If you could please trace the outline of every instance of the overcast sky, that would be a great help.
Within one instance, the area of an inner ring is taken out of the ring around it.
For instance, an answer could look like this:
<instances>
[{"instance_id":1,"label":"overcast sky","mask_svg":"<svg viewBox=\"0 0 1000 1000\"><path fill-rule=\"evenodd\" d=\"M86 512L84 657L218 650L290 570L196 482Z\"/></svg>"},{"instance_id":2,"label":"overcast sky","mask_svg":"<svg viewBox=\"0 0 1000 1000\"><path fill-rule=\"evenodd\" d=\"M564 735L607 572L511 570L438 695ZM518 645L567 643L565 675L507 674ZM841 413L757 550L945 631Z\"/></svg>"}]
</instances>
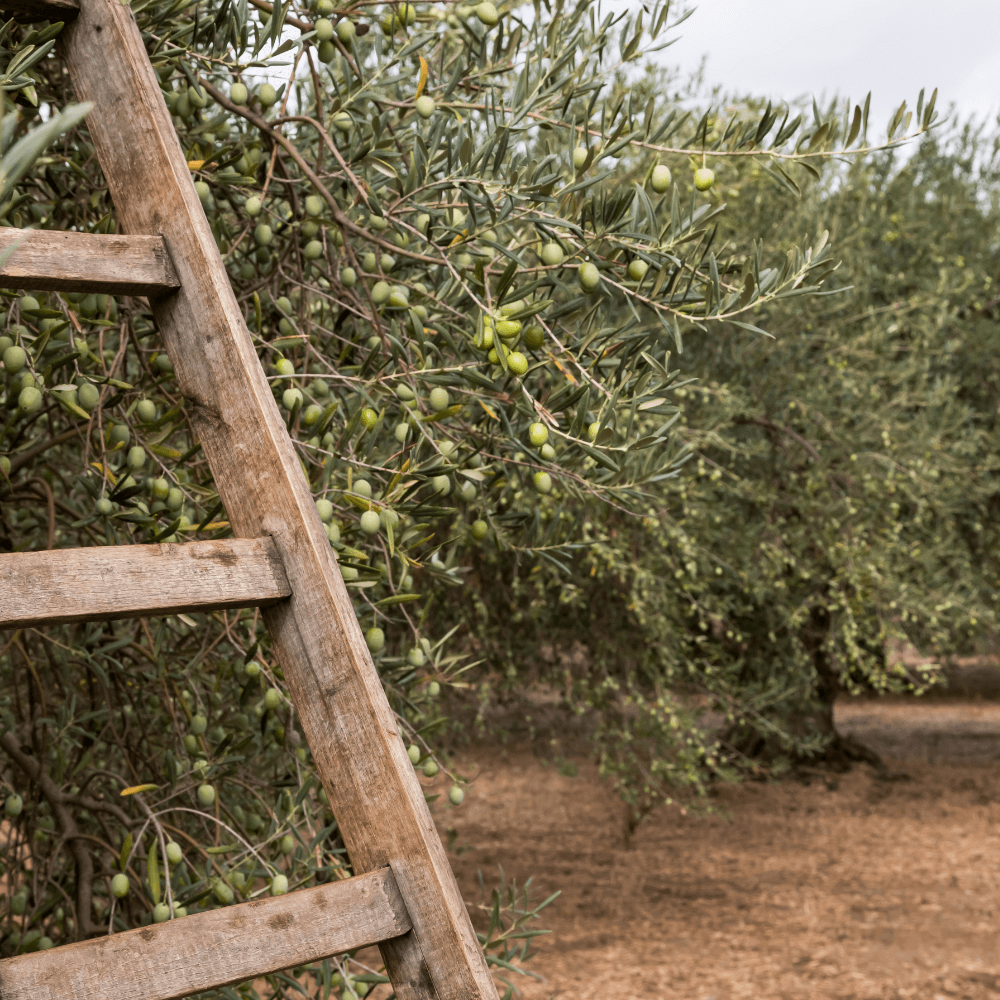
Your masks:
<instances>
[{"instance_id":1,"label":"overcast sky","mask_svg":"<svg viewBox=\"0 0 1000 1000\"><path fill-rule=\"evenodd\" d=\"M696 69L702 56L707 56L706 82L775 99L839 94L859 104L869 90L873 90L870 136L883 135L891 114L905 97L913 109L921 86L929 97L935 86L939 88L938 108L945 112L953 101L959 114L985 116L1000 111L1000 0L790 0L694 0L698 9L678 30L681 38L661 56L686 70ZM603 10L635 9L637 0L603 0Z\"/></svg>"}]
</instances>

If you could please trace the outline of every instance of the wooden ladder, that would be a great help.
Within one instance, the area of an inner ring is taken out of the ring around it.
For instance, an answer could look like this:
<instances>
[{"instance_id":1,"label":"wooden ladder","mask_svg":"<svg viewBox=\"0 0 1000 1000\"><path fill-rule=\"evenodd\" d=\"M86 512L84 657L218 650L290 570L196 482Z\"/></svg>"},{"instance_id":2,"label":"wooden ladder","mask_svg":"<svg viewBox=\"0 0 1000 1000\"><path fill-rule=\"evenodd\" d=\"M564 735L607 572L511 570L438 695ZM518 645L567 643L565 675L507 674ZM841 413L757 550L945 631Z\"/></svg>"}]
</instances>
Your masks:
<instances>
[{"instance_id":1,"label":"wooden ladder","mask_svg":"<svg viewBox=\"0 0 1000 1000\"><path fill-rule=\"evenodd\" d=\"M399 1000L495 998L498 994L380 682L311 494L251 341L131 11L118 0L2 0L21 19L68 21L60 42L78 100L93 103L87 122L124 236L1 229L0 245L24 239L0 270L5 287L147 295L233 530L233 540L0 554L0 628L259 606L346 846L354 878L0 961L0 1000L166 1000L230 984L377 942L393 988Z\"/></svg>"}]
</instances>

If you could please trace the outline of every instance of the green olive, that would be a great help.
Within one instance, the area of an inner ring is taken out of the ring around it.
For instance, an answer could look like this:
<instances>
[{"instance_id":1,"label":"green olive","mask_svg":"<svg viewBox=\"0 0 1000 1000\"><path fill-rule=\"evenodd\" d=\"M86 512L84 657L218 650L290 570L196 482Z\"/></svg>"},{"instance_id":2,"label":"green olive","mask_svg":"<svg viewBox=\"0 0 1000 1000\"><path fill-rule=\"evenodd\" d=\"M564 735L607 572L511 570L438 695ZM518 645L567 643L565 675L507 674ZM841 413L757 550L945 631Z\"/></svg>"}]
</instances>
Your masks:
<instances>
[{"instance_id":1,"label":"green olive","mask_svg":"<svg viewBox=\"0 0 1000 1000\"><path fill-rule=\"evenodd\" d=\"M322 256L324 250L322 241L314 239L309 241L303 249L303 255L306 261L316 260Z\"/></svg>"},{"instance_id":2,"label":"green olive","mask_svg":"<svg viewBox=\"0 0 1000 1000\"><path fill-rule=\"evenodd\" d=\"M154 923L159 923L167 921L171 917L170 909L166 903L160 902L154 908L152 918Z\"/></svg>"},{"instance_id":3,"label":"green olive","mask_svg":"<svg viewBox=\"0 0 1000 1000\"><path fill-rule=\"evenodd\" d=\"M444 388L439 386L432 389L429 395L428 400L431 409L436 412L440 412L448 408L450 401L449 392Z\"/></svg>"},{"instance_id":4,"label":"green olive","mask_svg":"<svg viewBox=\"0 0 1000 1000\"><path fill-rule=\"evenodd\" d=\"M257 196L252 196L246 199L244 207L247 215L251 217L255 217L259 215L262 209L262 204L261 199Z\"/></svg>"},{"instance_id":5,"label":"green olive","mask_svg":"<svg viewBox=\"0 0 1000 1000\"><path fill-rule=\"evenodd\" d=\"M293 853L295 848L295 837L291 834L286 834L279 840L279 850L284 855L289 855Z\"/></svg>"},{"instance_id":6,"label":"green olive","mask_svg":"<svg viewBox=\"0 0 1000 1000\"><path fill-rule=\"evenodd\" d=\"M246 86L240 82L235 82L230 89L230 98L233 103L237 105L246 105L248 98L248 91Z\"/></svg>"},{"instance_id":7,"label":"green olive","mask_svg":"<svg viewBox=\"0 0 1000 1000\"><path fill-rule=\"evenodd\" d=\"M278 874L272 878L270 888L270 895L275 896L282 895L288 893L288 880L286 876L282 874Z\"/></svg>"},{"instance_id":8,"label":"green olive","mask_svg":"<svg viewBox=\"0 0 1000 1000\"><path fill-rule=\"evenodd\" d=\"M18 408L20 412L27 415L35 412L42 406L43 398L41 392L33 386L28 386L21 390L18 397Z\"/></svg>"},{"instance_id":9,"label":"green olive","mask_svg":"<svg viewBox=\"0 0 1000 1000\"><path fill-rule=\"evenodd\" d=\"M344 43L348 43L356 34L356 27L354 23L348 19L344 18L337 23L336 28L336 32L339 39Z\"/></svg>"},{"instance_id":10,"label":"green olive","mask_svg":"<svg viewBox=\"0 0 1000 1000\"><path fill-rule=\"evenodd\" d=\"M319 41L327 41L333 38L334 30L333 22L326 18L318 18L314 24L314 29L316 36Z\"/></svg>"},{"instance_id":11,"label":"green olive","mask_svg":"<svg viewBox=\"0 0 1000 1000\"><path fill-rule=\"evenodd\" d=\"M360 496L367 498L371 498L372 494L372 488L369 482L362 478L354 481L352 492Z\"/></svg>"},{"instance_id":12,"label":"green olive","mask_svg":"<svg viewBox=\"0 0 1000 1000\"><path fill-rule=\"evenodd\" d=\"M23 801L21 796L13 792L6 798L4 807L6 815L11 818L18 816L22 812L23 806Z\"/></svg>"},{"instance_id":13,"label":"green olive","mask_svg":"<svg viewBox=\"0 0 1000 1000\"><path fill-rule=\"evenodd\" d=\"M8 375L14 375L20 372L25 366L27 362L27 355L24 349L17 345L8 347L4 350L2 358L5 370Z\"/></svg>"},{"instance_id":14,"label":"green olive","mask_svg":"<svg viewBox=\"0 0 1000 1000\"><path fill-rule=\"evenodd\" d=\"M410 744L407 749L408 758L413 765L415 765L419 762L421 755L419 747L415 744Z\"/></svg>"},{"instance_id":15,"label":"green olive","mask_svg":"<svg viewBox=\"0 0 1000 1000\"><path fill-rule=\"evenodd\" d=\"M424 119L430 119L434 114L436 110L436 103L433 97L426 95L422 95L415 100L415 107L419 116Z\"/></svg>"},{"instance_id":16,"label":"green olive","mask_svg":"<svg viewBox=\"0 0 1000 1000\"><path fill-rule=\"evenodd\" d=\"M369 510L362 513L360 520L361 529L367 534L376 535L380 529L381 523L378 513L372 510Z\"/></svg>"},{"instance_id":17,"label":"green olive","mask_svg":"<svg viewBox=\"0 0 1000 1000\"><path fill-rule=\"evenodd\" d=\"M389 300L391 292L390 287L387 282L380 280L373 285L371 291L371 296L372 302L376 305L381 305L385 303Z\"/></svg>"},{"instance_id":18,"label":"green olive","mask_svg":"<svg viewBox=\"0 0 1000 1000\"><path fill-rule=\"evenodd\" d=\"M262 106L266 109L275 104L277 100L277 93L274 87L269 83L263 83L258 91L258 97Z\"/></svg>"},{"instance_id":19,"label":"green olive","mask_svg":"<svg viewBox=\"0 0 1000 1000\"><path fill-rule=\"evenodd\" d=\"M155 404L150 400L144 399L139 401L136 407L136 416L144 423L150 423L156 420L157 412Z\"/></svg>"},{"instance_id":20,"label":"green olive","mask_svg":"<svg viewBox=\"0 0 1000 1000\"><path fill-rule=\"evenodd\" d=\"M508 355L507 360L508 367L513 374L517 376L522 377L528 372L528 362L526 357L519 351L513 351Z\"/></svg>"},{"instance_id":21,"label":"green olive","mask_svg":"<svg viewBox=\"0 0 1000 1000\"><path fill-rule=\"evenodd\" d=\"M374 627L365 632L365 641L368 648L372 654L376 654L380 652L384 649L386 641L384 631L378 627Z\"/></svg>"},{"instance_id":22,"label":"green olive","mask_svg":"<svg viewBox=\"0 0 1000 1000\"><path fill-rule=\"evenodd\" d=\"M546 494L550 493L553 485L551 476L548 472L542 471L536 471L533 476L533 483L535 488L539 493Z\"/></svg>"},{"instance_id":23,"label":"green olive","mask_svg":"<svg viewBox=\"0 0 1000 1000\"><path fill-rule=\"evenodd\" d=\"M541 348L544 342L544 331L539 325L532 325L525 329L523 335L523 340L525 347L531 350L537 350Z\"/></svg>"},{"instance_id":24,"label":"green olive","mask_svg":"<svg viewBox=\"0 0 1000 1000\"><path fill-rule=\"evenodd\" d=\"M125 897L129 893L130 887L130 883L126 874L122 873L118 873L111 879L111 889L112 893L116 898L121 899Z\"/></svg>"},{"instance_id":25,"label":"green olive","mask_svg":"<svg viewBox=\"0 0 1000 1000\"><path fill-rule=\"evenodd\" d=\"M197 800L202 807L207 809L214 804L216 796L216 790L211 784L205 783L200 785L197 791Z\"/></svg>"},{"instance_id":26,"label":"green olive","mask_svg":"<svg viewBox=\"0 0 1000 1000\"><path fill-rule=\"evenodd\" d=\"M353 120L350 114L345 110L341 110L336 113L332 120L334 127L341 132L346 133L352 129L353 125Z\"/></svg>"},{"instance_id":27,"label":"green olive","mask_svg":"<svg viewBox=\"0 0 1000 1000\"><path fill-rule=\"evenodd\" d=\"M190 721L190 731L196 736L202 735L207 730L207 718L201 714L195 714Z\"/></svg>"},{"instance_id":28,"label":"green olive","mask_svg":"<svg viewBox=\"0 0 1000 1000\"><path fill-rule=\"evenodd\" d=\"M431 757L423 764L423 773L426 777L431 778L435 777L439 771L439 765Z\"/></svg>"},{"instance_id":29,"label":"green olive","mask_svg":"<svg viewBox=\"0 0 1000 1000\"><path fill-rule=\"evenodd\" d=\"M255 240L257 245L261 247L267 246L273 241L273 233L271 227L265 223L259 223L255 230Z\"/></svg>"},{"instance_id":30,"label":"green olive","mask_svg":"<svg viewBox=\"0 0 1000 1000\"><path fill-rule=\"evenodd\" d=\"M340 274L340 278L342 285L346 288L355 288L357 281L357 274L354 268L350 267L345 267Z\"/></svg>"},{"instance_id":31,"label":"green olive","mask_svg":"<svg viewBox=\"0 0 1000 1000\"><path fill-rule=\"evenodd\" d=\"M322 522L327 523L331 521L334 510L332 503L327 498L319 498L315 504L316 508Z\"/></svg>"},{"instance_id":32,"label":"green olive","mask_svg":"<svg viewBox=\"0 0 1000 1000\"><path fill-rule=\"evenodd\" d=\"M580 265L578 272L578 279L581 287L586 293L591 293L597 288L600 281L600 273L596 265L590 262L586 262Z\"/></svg>"},{"instance_id":33,"label":"green olive","mask_svg":"<svg viewBox=\"0 0 1000 1000\"><path fill-rule=\"evenodd\" d=\"M656 193L663 193L668 190L672 182L672 177L670 169L666 166L661 164L654 167L650 179L651 186Z\"/></svg>"},{"instance_id":34,"label":"green olive","mask_svg":"<svg viewBox=\"0 0 1000 1000\"><path fill-rule=\"evenodd\" d=\"M488 27L495 26L499 20L499 14L495 5L489 0L483 0L475 8L475 14L482 23Z\"/></svg>"},{"instance_id":35,"label":"green olive","mask_svg":"<svg viewBox=\"0 0 1000 1000\"><path fill-rule=\"evenodd\" d=\"M703 167L696 170L694 174L694 182L695 186L698 191L707 191L714 185L715 177L714 171L709 168Z\"/></svg>"},{"instance_id":36,"label":"green olive","mask_svg":"<svg viewBox=\"0 0 1000 1000\"><path fill-rule=\"evenodd\" d=\"M267 711L275 711L280 705L282 700L280 690L273 687L267 690L264 697L264 706Z\"/></svg>"},{"instance_id":37,"label":"green olive","mask_svg":"<svg viewBox=\"0 0 1000 1000\"><path fill-rule=\"evenodd\" d=\"M644 278L650 266L643 260L636 258L629 263L627 270L628 277L633 280L640 281Z\"/></svg>"},{"instance_id":38,"label":"green olive","mask_svg":"<svg viewBox=\"0 0 1000 1000\"><path fill-rule=\"evenodd\" d=\"M487 536L489 528L487 522L484 520L478 519L473 522L470 530L473 537L476 541L481 541Z\"/></svg>"},{"instance_id":39,"label":"green olive","mask_svg":"<svg viewBox=\"0 0 1000 1000\"><path fill-rule=\"evenodd\" d=\"M541 252L541 258L544 264L548 266L557 266L562 264L565 258L564 252L562 248L558 243L551 242L544 245Z\"/></svg>"},{"instance_id":40,"label":"green olive","mask_svg":"<svg viewBox=\"0 0 1000 1000\"><path fill-rule=\"evenodd\" d=\"M179 865L183 859L183 853L180 845L173 841L168 841L166 845L166 854L168 862L172 865Z\"/></svg>"},{"instance_id":41,"label":"green olive","mask_svg":"<svg viewBox=\"0 0 1000 1000\"><path fill-rule=\"evenodd\" d=\"M529 438L532 444L537 448L545 444L549 436L548 428L543 423L535 422L529 426Z\"/></svg>"},{"instance_id":42,"label":"green olive","mask_svg":"<svg viewBox=\"0 0 1000 1000\"><path fill-rule=\"evenodd\" d=\"M440 475L432 478L431 483L435 493L442 496L446 496L450 493L452 486L450 478L446 475Z\"/></svg>"},{"instance_id":43,"label":"green olive","mask_svg":"<svg viewBox=\"0 0 1000 1000\"><path fill-rule=\"evenodd\" d=\"M449 792L449 800L453 806L460 806L464 800L465 794L463 789L457 785L453 785Z\"/></svg>"}]
</instances>

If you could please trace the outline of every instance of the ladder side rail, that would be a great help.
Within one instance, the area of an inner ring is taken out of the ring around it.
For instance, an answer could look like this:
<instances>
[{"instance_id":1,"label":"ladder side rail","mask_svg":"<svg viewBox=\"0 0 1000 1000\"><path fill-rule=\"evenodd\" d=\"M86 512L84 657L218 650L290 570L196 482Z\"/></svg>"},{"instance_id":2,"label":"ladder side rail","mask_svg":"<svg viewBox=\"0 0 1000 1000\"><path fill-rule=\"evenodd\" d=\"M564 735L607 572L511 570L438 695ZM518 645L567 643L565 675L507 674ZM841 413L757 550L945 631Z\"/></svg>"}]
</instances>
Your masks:
<instances>
[{"instance_id":1,"label":"ladder side rail","mask_svg":"<svg viewBox=\"0 0 1000 1000\"><path fill-rule=\"evenodd\" d=\"M0 630L98 620L111 620L250 607L266 607L288 597L291 592L279 555L269 537L192 542L185 544L158 544L59 549L0 555Z\"/></svg>"},{"instance_id":2,"label":"ladder side rail","mask_svg":"<svg viewBox=\"0 0 1000 1000\"><path fill-rule=\"evenodd\" d=\"M156 294L179 286L179 281L162 236L128 236L1 228L0 233L0 254L11 249L10 255L0 262L0 287L59 291L96 292L137 296Z\"/></svg>"},{"instance_id":3,"label":"ladder side rail","mask_svg":"<svg viewBox=\"0 0 1000 1000\"><path fill-rule=\"evenodd\" d=\"M178 380L236 536L272 536L293 591L291 598L262 612L356 873L391 865L414 926L412 932L380 946L398 1000L494 1000L498 996L468 913L403 744L312 497L256 353L206 219L132 12L114 0L82 0L80 16L62 33L62 43L77 99L95 102L87 122L124 231L164 236L182 283L179 292L150 302L175 367Z\"/></svg>"},{"instance_id":4,"label":"ladder side rail","mask_svg":"<svg viewBox=\"0 0 1000 1000\"><path fill-rule=\"evenodd\" d=\"M249 901L40 952L31 953L0 961L0 995L5 1000L171 1000L248 980L297 965L301 965L406 933L411 925L390 869L381 869L371 873L277 897Z\"/></svg>"}]
</instances>

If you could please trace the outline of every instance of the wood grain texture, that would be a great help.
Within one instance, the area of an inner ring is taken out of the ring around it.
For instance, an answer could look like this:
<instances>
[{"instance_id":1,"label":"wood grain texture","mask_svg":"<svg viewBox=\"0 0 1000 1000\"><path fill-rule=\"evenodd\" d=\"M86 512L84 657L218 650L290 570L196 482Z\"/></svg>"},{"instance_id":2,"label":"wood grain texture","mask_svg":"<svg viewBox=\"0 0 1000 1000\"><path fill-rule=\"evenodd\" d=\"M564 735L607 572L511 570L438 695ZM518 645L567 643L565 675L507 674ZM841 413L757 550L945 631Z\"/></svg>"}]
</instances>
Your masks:
<instances>
[{"instance_id":1,"label":"wood grain texture","mask_svg":"<svg viewBox=\"0 0 1000 1000\"><path fill-rule=\"evenodd\" d=\"M169 1000L224 986L368 945L406 933L411 925L390 869L383 870L278 897L266 898L195 914L146 927L0 961L0 996L5 1000Z\"/></svg>"},{"instance_id":2,"label":"wood grain texture","mask_svg":"<svg viewBox=\"0 0 1000 1000\"><path fill-rule=\"evenodd\" d=\"M108 620L269 605L288 597L291 591L279 557L271 539L259 538L167 544L111 546L0 554L0 630L90 620Z\"/></svg>"},{"instance_id":3,"label":"wood grain texture","mask_svg":"<svg viewBox=\"0 0 1000 1000\"><path fill-rule=\"evenodd\" d=\"M0 0L0 10L7 15L13 15L21 22L28 23L46 20L69 22L79 14L79 6L76 0Z\"/></svg>"},{"instance_id":4,"label":"wood grain texture","mask_svg":"<svg viewBox=\"0 0 1000 1000\"><path fill-rule=\"evenodd\" d=\"M179 292L150 301L196 432L212 468L219 493L237 537L272 536L292 587L292 598L262 613L356 873L391 865L413 923L413 931L381 947L387 971L399 1000L496 1000L496 989L374 666L312 496L246 327L130 10L114 0L81 0L81 15L61 35L76 99L96 103L86 120L124 232L164 236L181 280Z\"/></svg>"},{"instance_id":5,"label":"wood grain texture","mask_svg":"<svg viewBox=\"0 0 1000 1000\"><path fill-rule=\"evenodd\" d=\"M0 287L138 295L148 295L179 287L179 280L162 238L157 236L127 236L0 228L0 254L10 247L15 247L9 257L0 263Z\"/></svg>"}]
</instances>

